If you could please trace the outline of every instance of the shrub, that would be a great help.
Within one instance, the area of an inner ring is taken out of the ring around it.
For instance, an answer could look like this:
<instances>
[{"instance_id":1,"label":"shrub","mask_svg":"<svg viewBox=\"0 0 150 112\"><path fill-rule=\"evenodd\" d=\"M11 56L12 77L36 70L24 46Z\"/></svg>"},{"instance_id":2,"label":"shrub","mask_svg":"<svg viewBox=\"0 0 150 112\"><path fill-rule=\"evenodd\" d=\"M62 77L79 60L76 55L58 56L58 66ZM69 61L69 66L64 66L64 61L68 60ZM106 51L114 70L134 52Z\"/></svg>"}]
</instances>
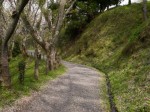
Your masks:
<instances>
[{"instance_id":1,"label":"shrub","mask_svg":"<svg viewBox=\"0 0 150 112\"><path fill-rule=\"evenodd\" d=\"M20 53L21 55L20 44L18 41L15 41L14 46L12 53L12 56L15 57L19 55Z\"/></svg>"}]
</instances>

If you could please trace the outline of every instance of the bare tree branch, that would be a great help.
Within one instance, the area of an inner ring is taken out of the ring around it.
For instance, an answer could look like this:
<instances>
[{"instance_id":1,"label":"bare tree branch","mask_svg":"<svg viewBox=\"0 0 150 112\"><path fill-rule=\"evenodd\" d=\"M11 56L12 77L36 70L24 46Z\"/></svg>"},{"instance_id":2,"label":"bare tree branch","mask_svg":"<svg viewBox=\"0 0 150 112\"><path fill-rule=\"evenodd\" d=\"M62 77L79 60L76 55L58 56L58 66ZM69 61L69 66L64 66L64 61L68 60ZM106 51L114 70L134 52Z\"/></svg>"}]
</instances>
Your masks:
<instances>
[{"instance_id":1,"label":"bare tree branch","mask_svg":"<svg viewBox=\"0 0 150 112\"><path fill-rule=\"evenodd\" d=\"M71 4L70 6L65 13L64 18L65 18L68 13L72 10L73 6L76 2L78 0L74 0Z\"/></svg>"},{"instance_id":2,"label":"bare tree branch","mask_svg":"<svg viewBox=\"0 0 150 112\"><path fill-rule=\"evenodd\" d=\"M28 19L27 18L27 17L24 13L21 17L26 28L27 29L28 29L31 35L36 42L45 50L46 50L45 45L43 42L44 41L41 41L37 38L38 36L36 32L31 25Z\"/></svg>"},{"instance_id":3,"label":"bare tree branch","mask_svg":"<svg viewBox=\"0 0 150 112\"><path fill-rule=\"evenodd\" d=\"M30 0L22 0L21 4L18 8L15 16L13 19L12 24L11 22L6 33L5 38L4 45L7 45L8 42L11 37L11 36L15 30L17 24L19 20L19 18L21 14L21 13L28 2Z\"/></svg>"}]
</instances>

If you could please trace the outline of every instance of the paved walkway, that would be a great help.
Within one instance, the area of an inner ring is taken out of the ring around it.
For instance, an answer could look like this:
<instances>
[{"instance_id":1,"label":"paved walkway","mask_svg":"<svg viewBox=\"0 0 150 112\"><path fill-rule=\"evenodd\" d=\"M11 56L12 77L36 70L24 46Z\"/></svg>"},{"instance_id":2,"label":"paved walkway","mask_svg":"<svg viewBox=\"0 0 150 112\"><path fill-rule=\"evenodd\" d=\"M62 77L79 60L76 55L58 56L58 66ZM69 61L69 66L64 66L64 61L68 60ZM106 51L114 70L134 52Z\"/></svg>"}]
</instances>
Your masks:
<instances>
[{"instance_id":1,"label":"paved walkway","mask_svg":"<svg viewBox=\"0 0 150 112\"><path fill-rule=\"evenodd\" d=\"M69 63L67 62L63 62L64 64L68 69L66 73L53 81L50 81L46 86L46 87L39 92L30 96L30 98L24 98L22 102L24 102L22 104L18 104L15 106L9 107L3 110L2 112L102 112L101 108L100 107L100 99L99 92L100 94L99 81L100 77L99 73L95 70L81 65Z\"/></svg>"}]
</instances>

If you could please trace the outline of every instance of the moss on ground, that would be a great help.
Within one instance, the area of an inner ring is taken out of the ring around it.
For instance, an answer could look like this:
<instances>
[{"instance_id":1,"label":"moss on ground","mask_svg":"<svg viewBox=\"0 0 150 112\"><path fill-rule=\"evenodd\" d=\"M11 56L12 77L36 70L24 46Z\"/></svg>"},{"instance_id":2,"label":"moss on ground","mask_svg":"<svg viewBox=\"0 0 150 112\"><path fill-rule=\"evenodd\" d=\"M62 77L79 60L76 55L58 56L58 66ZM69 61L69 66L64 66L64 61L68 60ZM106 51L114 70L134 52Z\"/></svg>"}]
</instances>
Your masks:
<instances>
[{"instance_id":1,"label":"moss on ground","mask_svg":"<svg viewBox=\"0 0 150 112\"><path fill-rule=\"evenodd\" d=\"M130 6L121 6L105 12L97 17L90 23L81 36L72 46L66 47L68 49L65 53L61 54L68 60L86 64L94 67L108 74L110 78L110 80L112 87L112 91L114 95L115 102L119 112L149 112L150 108L150 49L150 19L146 21L143 20L142 8L142 4L134 4ZM148 17L150 14L150 3L148 3Z\"/></svg>"},{"instance_id":2,"label":"moss on ground","mask_svg":"<svg viewBox=\"0 0 150 112\"><path fill-rule=\"evenodd\" d=\"M29 57L26 61L26 70L25 74L24 85L19 84L18 78L19 74L18 68L18 64L22 59L22 57L20 55L19 57L13 58L10 62L10 71L12 79L12 89L10 90L5 90L1 88L0 89L0 107L3 107L4 105L8 105L15 101L17 99L25 95L30 95L30 93L34 91L38 91L42 85L43 85L50 80L51 80L61 75L65 72L65 68L64 66L60 66L57 70L52 71L51 70L47 76L45 73L45 61L40 61L39 75L39 79L38 81L34 79L34 59L30 58Z\"/></svg>"}]
</instances>

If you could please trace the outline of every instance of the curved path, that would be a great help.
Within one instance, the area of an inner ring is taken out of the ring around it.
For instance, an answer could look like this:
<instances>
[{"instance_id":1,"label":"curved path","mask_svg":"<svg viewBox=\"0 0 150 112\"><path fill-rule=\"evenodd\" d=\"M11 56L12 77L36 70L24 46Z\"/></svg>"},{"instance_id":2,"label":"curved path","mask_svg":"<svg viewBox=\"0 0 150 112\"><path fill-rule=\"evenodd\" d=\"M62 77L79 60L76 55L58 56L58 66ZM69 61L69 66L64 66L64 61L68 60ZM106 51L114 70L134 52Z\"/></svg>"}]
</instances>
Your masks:
<instances>
[{"instance_id":1,"label":"curved path","mask_svg":"<svg viewBox=\"0 0 150 112\"><path fill-rule=\"evenodd\" d=\"M100 105L100 95L99 97L100 91L99 84L100 74L96 70L78 64L74 64L67 62L63 62L64 64L67 68L68 69L66 73L53 81L51 81L47 84L45 88L44 88L39 92L34 95L30 95L33 97L31 98L26 98L23 100L24 104L18 104L15 106L9 107L3 110L2 112L102 112Z\"/></svg>"}]
</instances>

